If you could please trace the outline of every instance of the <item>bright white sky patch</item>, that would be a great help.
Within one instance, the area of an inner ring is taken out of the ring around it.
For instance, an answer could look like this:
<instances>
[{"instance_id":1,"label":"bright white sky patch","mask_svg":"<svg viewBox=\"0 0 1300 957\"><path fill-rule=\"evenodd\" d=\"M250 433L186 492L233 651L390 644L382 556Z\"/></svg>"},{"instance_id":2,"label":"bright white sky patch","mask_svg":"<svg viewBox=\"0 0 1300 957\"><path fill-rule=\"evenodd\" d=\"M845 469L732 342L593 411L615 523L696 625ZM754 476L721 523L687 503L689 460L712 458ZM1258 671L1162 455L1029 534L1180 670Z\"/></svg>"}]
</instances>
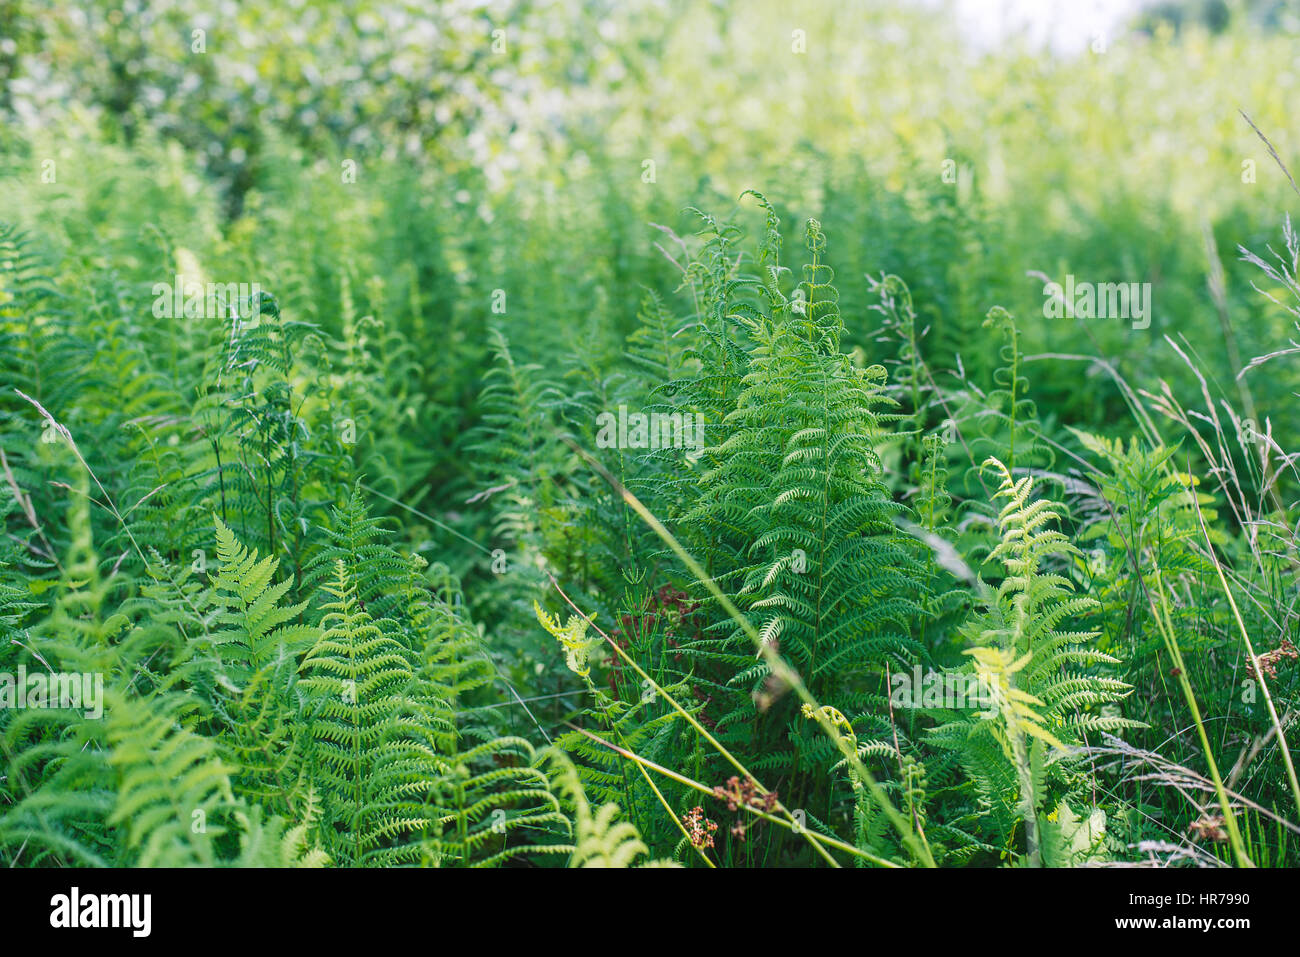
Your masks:
<instances>
[{"instance_id":1,"label":"bright white sky patch","mask_svg":"<svg viewBox=\"0 0 1300 957\"><path fill-rule=\"evenodd\" d=\"M1009 37L1020 35L1036 46L1045 46L1062 53L1079 52L1091 44L1094 37L1100 35L1108 39L1115 34L1118 28L1144 5L1140 0L911 0L927 7L951 6L964 33L977 48L990 49Z\"/></svg>"}]
</instances>

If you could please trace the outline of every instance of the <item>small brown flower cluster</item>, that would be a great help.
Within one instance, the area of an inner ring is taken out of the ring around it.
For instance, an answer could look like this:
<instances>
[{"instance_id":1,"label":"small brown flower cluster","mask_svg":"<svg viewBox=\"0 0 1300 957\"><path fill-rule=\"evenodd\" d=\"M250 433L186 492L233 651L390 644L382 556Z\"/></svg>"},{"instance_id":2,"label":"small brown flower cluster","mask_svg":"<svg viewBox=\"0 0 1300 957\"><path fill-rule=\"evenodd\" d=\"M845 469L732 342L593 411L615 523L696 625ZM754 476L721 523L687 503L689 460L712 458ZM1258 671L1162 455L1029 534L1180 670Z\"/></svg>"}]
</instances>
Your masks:
<instances>
[{"instance_id":1,"label":"small brown flower cluster","mask_svg":"<svg viewBox=\"0 0 1300 957\"><path fill-rule=\"evenodd\" d=\"M1227 840L1227 834L1224 829L1225 819L1220 816L1208 816L1200 820L1193 822L1190 826L1189 831L1196 840L1209 840L1215 842L1222 842Z\"/></svg>"},{"instance_id":2,"label":"small brown flower cluster","mask_svg":"<svg viewBox=\"0 0 1300 957\"><path fill-rule=\"evenodd\" d=\"M715 798L726 803L730 811L736 811L743 806L747 806L770 813L775 807L777 800L777 792L760 793L754 781L748 777L742 781L739 777L732 775L725 785L714 786L713 793Z\"/></svg>"},{"instance_id":3,"label":"small brown flower cluster","mask_svg":"<svg viewBox=\"0 0 1300 957\"><path fill-rule=\"evenodd\" d=\"M714 786L713 793L715 798L726 803L729 811L736 812L744 806L770 813L775 809L778 799L776 792L760 793L755 781L749 778L742 780L737 776L731 776L724 785ZM730 833L741 841L745 840L746 826L742 817L737 817L730 829Z\"/></svg>"},{"instance_id":4,"label":"small brown flower cluster","mask_svg":"<svg viewBox=\"0 0 1300 957\"><path fill-rule=\"evenodd\" d=\"M1300 653L1288 638L1283 638L1278 648L1257 656L1258 670L1248 663L1247 670L1249 675L1256 680L1259 680L1260 673L1266 674L1270 677L1277 678L1276 666L1283 658L1296 659L1300 657Z\"/></svg>"},{"instance_id":5,"label":"small brown flower cluster","mask_svg":"<svg viewBox=\"0 0 1300 957\"><path fill-rule=\"evenodd\" d=\"M686 827L691 844L698 849L714 848L714 840L713 833L717 831L718 824L704 816L704 809L697 805L683 816L683 822Z\"/></svg>"}]
</instances>

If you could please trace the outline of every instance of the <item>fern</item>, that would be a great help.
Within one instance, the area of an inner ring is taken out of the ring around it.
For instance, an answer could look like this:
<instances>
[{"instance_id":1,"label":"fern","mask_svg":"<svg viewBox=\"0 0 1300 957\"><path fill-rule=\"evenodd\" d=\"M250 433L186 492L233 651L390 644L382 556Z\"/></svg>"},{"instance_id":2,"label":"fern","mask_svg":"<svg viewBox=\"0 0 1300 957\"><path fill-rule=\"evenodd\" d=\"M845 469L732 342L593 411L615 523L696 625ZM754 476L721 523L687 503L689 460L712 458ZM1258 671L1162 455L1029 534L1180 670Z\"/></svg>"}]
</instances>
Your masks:
<instances>
[{"instance_id":1,"label":"fern","mask_svg":"<svg viewBox=\"0 0 1300 957\"><path fill-rule=\"evenodd\" d=\"M637 859L650 853L634 824L619 820L619 805L611 801L593 809L587 798L577 770L562 751L550 750L544 755L552 765L552 774L556 779L562 792L574 807L574 843L568 866L572 868L629 868ZM676 866L665 861L649 861L636 866Z\"/></svg>"},{"instance_id":2,"label":"fern","mask_svg":"<svg viewBox=\"0 0 1300 957\"><path fill-rule=\"evenodd\" d=\"M1007 574L998 591L998 604L1003 610L1008 633L1002 648L1014 656L1033 655L1024 667L1023 680L1028 690L1043 700L1051 727L1064 730L1072 737L1088 731L1114 731L1137 723L1099 711L1103 706L1116 704L1132 690L1120 680L1086 672L1082 669L1119 665L1117 658L1089 645L1098 633L1061 630L1061 624L1096 607L1095 599L1074 596L1067 578L1044 567L1048 561L1078 552L1062 533L1048 526L1061 518L1057 505L1047 499L1032 500L1033 480L1030 476L1014 482L1008 470L994 459L990 463L1003 478L997 497L1009 499L998 517L1003 539L989 557L1002 562Z\"/></svg>"},{"instance_id":3,"label":"fern","mask_svg":"<svg viewBox=\"0 0 1300 957\"><path fill-rule=\"evenodd\" d=\"M240 828L240 854L232 865L240 867L318 868L329 866L331 859L314 841L314 827L320 810L313 793L309 793L301 822L291 826L283 818L275 817L265 820L262 807L255 805L249 812L235 811L235 818Z\"/></svg>"},{"instance_id":4,"label":"fern","mask_svg":"<svg viewBox=\"0 0 1300 957\"><path fill-rule=\"evenodd\" d=\"M815 220L807 228L812 262L805 270L806 305L802 314L777 301L775 318L752 324L754 349L741 394L725 421L729 435L712 453L722 462L701 476L699 502L682 520L694 528L716 578L739 583L735 591L756 629L800 670L815 694L850 689L888 656L909 662L920 649L907 634L907 622L919 613L916 563L891 520L901 510L878 480L882 469L873 446L878 429L873 410L887 401L879 389L883 369L857 370L837 348L842 329L822 252L825 240ZM731 629L723 641L709 640L689 648L692 655L720 655L742 669L729 682L754 692L766 677L765 670L739 657L748 642ZM841 700L842 706L857 707L865 701L858 689L856 700Z\"/></svg>"},{"instance_id":5,"label":"fern","mask_svg":"<svg viewBox=\"0 0 1300 957\"><path fill-rule=\"evenodd\" d=\"M181 703L164 699L152 703L110 696L107 703L110 717L106 731L108 743L114 750L109 762L119 776L118 797L108 823L126 825L126 847L137 852L139 866L212 866L218 858L214 842L223 832L217 815L234 803L228 768L220 761L214 742L176 724Z\"/></svg>"},{"instance_id":6,"label":"fern","mask_svg":"<svg viewBox=\"0 0 1300 957\"><path fill-rule=\"evenodd\" d=\"M303 589L314 590L333 575L339 561L354 572L358 599L372 616L397 618L406 579L407 562L389 543L394 534L384 519L372 516L358 480L343 506L331 508L329 519L323 526L324 540L313 550L304 568Z\"/></svg>"},{"instance_id":7,"label":"fern","mask_svg":"<svg viewBox=\"0 0 1300 957\"><path fill-rule=\"evenodd\" d=\"M414 858L418 852L409 846L412 840L437 830L436 797L441 776L450 770L437 754L438 725L431 703L416 685L406 649L385 630L392 627L388 620L375 621L358 603L355 584L341 560L336 563L335 579L324 588L333 600L326 605L321 634L300 667L304 715L309 727L308 768L322 796L332 852L351 865Z\"/></svg>"},{"instance_id":8,"label":"fern","mask_svg":"<svg viewBox=\"0 0 1300 957\"><path fill-rule=\"evenodd\" d=\"M300 616L307 604L281 605L282 600L293 584L291 579L272 582L280 561L270 556L259 559L257 551L248 549L236 541L234 534L218 517L216 521L217 558L220 566L214 586L214 603L220 608L215 621L220 628L212 639L225 660L232 664L236 680L242 681L271 664L277 657L296 656L314 641L317 633L310 626L289 623Z\"/></svg>"},{"instance_id":9,"label":"fern","mask_svg":"<svg viewBox=\"0 0 1300 957\"><path fill-rule=\"evenodd\" d=\"M1050 500L1032 498L1034 478L1027 476L1016 481L1001 461L987 460L1002 480L996 497L1008 499L999 516L1001 539L988 558L1000 562L1007 573L995 592L985 587L985 608L966 627L979 646L967 650L985 698L981 712L933 729L931 741L959 751L986 801L999 803L1010 822L1020 821L1026 830L1026 861L1034 866L1041 863L1039 810L1047 799L1048 775L1054 766L1061 781L1067 777L1059 762L1090 733L1140 727L1141 723L1118 714L1119 704L1132 690L1127 684L1101 671L1119 665L1118 659L1090 645L1097 633L1071 631L1061 626L1094 608L1095 600L1072 595L1069 580L1048 566L1078 551L1052 524L1060 520L1060 506ZM1084 783L1076 778L1065 782L1082 791ZM1014 811L1006 796L1019 794Z\"/></svg>"}]
</instances>

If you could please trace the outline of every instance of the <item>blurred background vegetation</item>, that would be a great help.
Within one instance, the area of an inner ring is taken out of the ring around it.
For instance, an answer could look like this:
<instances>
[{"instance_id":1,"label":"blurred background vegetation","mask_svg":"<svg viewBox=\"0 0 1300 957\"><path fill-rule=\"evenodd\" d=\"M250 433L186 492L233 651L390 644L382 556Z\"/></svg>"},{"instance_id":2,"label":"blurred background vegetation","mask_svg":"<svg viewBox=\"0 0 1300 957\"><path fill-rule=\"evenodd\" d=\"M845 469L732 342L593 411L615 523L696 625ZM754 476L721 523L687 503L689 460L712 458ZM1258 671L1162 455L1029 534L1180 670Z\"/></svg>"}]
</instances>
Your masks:
<instances>
[{"instance_id":1,"label":"blurred background vegetation","mask_svg":"<svg viewBox=\"0 0 1300 957\"><path fill-rule=\"evenodd\" d=\"M609 384L649 291L680 305L682 237L699 230L698 208L759 234L764 219L741 191L761 189L788 227L815 216L825 229L849 345L868 364L894 357L898 344L883 345L871 278L894 273L910 286L930 366L944 387L993 389L1003 339L982 322L995 304L1015 315L1041 436L1075 452L1081 446L1063 424L1117 438L1134 434L1131 389L1201 396L1252 413L1284 449L1300 445L1296 364L1282 361L1236 378L1253 357L1286 348L1297 332L1281 284L1240 258L1239 249L1282 249L1283 220L1300 198L1243 111L1293 170L1300 167L1300 10L1281 0L1196 0L1115 6L1096 26L1066 2L1050 43L1011 30L979 31L979 4L734 0L403 2L284 0L0 0L0 220L23 227L69 301L91 302L101 378L41 399L73 434L99 437L87 451L106 486L148 491L130 472L146 451L127 423L190 416L198 368L222 329L151 318L152 286L188 269L218 281L255 282L275 296L281 315L319 330L310 366L334 406L301 413L324 431L342 413L357 423L356 447L334 449L376 494L375 510L401 518L401 545L451 565L510 678L558 695L571 681L528 608L532 593L493 587L483 551L520 534L482 494L495 473L474 449L491 417L484 376L513 374L523 409L555 399L542 382L598 392ZM1153 317L1145 330L1116 319L1046 319L1042 278L1069 274L1090 282L1151 282ZM0 444L30 443L31 408L4 390ZM50 481L62 472L31 456L36 514L59 514L65 503ZM563 530L536 548L582 560ZM571 485L581 468L537 457ZM333 505L347 498L344 482L318 496ZM507 365L489 330L503 334L515 364ZM529 502L544 527L549 502ZM1225 632L1226 611L1205 629ZM1290 578L1274 596L1291 602Z\"/></svg>"},{"instance_id":2,"label":"blurred background vegetation","mask_svg":"<svg viewBox=\"0 0 1300 957\"><path fill-rule=\"evenodd\" d=\"M36 222L61 206L86 210L57 240L89 253L133 252L141 282L169 272L140 245L146 227L157 229L216 269L233 236L257 233L255 272L292 312L329 322L344 278L382 280L390 309L411 310L470 356L485 349L481 319L492 289L557 284L560 298L539 295L529 323L550 333L620 337L630 330L643 282L671 290L674 272L654 248L654 223L689 229L688 205L725 214L745 187L763 188L789 222L816 215L839 242L835 261L852 335L867 341L865 273L895 272L910 284L937 353L957 355L975 372L988 364L978 320L996 302L1022 318L1026 352L1105 354L1138 385L1184 374L1162 336L1195 338L1216 378L1231 379L1230 355L1253 356L1286 342L1289 321L1249 288L1253 271L1238 262L1237 245L1259 248L1275 236L1292 187L1237 110L1246 110L1285 160L1295 155L1296 17L1281 1L1157 3L1057 51L1010 34L976 48L960 35L965 23L941 4L661 2L350 3L6 2L0 5L0 131L7 216ZM1154 319L1149 330L1041 319L1042 283L1027 272L1153 283ZM1064 364L1035 375L1041 408L1102 426L1120 408L1112 383ZM1206 286L1214 256L1226 271L1221 307ZM327 235L297 210L349 227ZM1222 307L1237 343L1223 350ZM1251 386L1285 395L1290 385L1274 380ZM43 161L56 162L57 182L42 182ZM473 362L442 370L449 378L472 373ZM358 168L355 184L339 175L348 159Z\"/></svg>"}]
</instances>

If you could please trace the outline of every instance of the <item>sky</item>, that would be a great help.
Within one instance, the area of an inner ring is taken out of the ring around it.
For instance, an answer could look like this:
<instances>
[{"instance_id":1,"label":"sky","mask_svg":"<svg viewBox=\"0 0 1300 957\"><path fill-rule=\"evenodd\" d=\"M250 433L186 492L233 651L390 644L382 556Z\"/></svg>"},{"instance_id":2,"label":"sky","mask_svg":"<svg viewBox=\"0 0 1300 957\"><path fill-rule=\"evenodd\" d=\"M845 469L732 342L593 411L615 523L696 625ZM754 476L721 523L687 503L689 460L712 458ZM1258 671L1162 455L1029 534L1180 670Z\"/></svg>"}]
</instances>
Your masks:
<instances>
[{"instance_id":1,"label":"sky","mask_svg":"<svg viewBox=\"0 0 1300 957\"><path fill-rule=\"evenodd\" d=\"M1076 52L1089 46L1097 34L1107 37L1115 32L1115 28L1144 4L1139 0L950 0L956 8L957 16L973 42L980 47L989 47L1008 35L1022 32L1033 41L1061 52ZM924 5L938 5L943 0L912 0Z\"/></svg>"}]
</instances>

